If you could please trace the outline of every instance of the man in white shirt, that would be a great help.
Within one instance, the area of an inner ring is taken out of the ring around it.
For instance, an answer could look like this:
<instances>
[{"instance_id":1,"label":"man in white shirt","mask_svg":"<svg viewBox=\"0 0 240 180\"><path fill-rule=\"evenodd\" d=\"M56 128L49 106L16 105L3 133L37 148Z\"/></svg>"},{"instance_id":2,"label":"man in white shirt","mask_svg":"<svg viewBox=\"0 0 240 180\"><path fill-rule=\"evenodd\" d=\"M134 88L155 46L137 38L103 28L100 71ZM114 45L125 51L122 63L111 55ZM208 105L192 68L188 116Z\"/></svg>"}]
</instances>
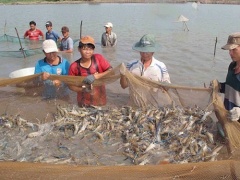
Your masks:
<instances>
[{"instance_id":1,"label":"man in white shirt","mask_svg":"<svg viewBox=\"0 0 240 180\"><path fill-rule=\"evenodd\" d=\"M158 46L156 43L155 38L154 36L150 34L146 34L141 38L139 42L135 43L132 48L134 50L139 51L140 55L140 60L134 60L128 63L127 64L126 66L129 71L137 75L145 77L154 81L171 83L170 81L170 77L166 66L163 62L156 60L153 56L154 52L157 51ZM121 76L120 83L122 88L124 88L128 87L128 83L125 74L126 69L122 69L120 70Z\"/></svg>"}]
</instances>

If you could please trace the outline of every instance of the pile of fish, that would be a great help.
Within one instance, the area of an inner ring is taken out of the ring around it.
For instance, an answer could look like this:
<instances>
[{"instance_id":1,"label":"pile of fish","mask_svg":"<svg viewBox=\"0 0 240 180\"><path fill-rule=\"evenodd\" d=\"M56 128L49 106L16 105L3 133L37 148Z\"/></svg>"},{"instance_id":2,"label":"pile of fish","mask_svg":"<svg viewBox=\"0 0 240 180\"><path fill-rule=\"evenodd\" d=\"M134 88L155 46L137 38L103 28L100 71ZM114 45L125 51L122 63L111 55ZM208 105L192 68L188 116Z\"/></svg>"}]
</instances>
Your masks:
<instances>
[{"instance_id":1,"label":"pile of fish","mask_svg":"<svg viewBox=\"0 0 240 180\"><path fill-rule=\"evenodd\" d=\"M13 116L5 114L0 117L0 161L19 161L36 162L57 163L55 164L66 163L88 165L126 165L133 164L137 165L154 164L158 164L164 161L171 163L184 163L210 161L215 161L218 154L223 146L218 146L215 142L214 133L216 129L215 123L211 117L212 111L204 111L197 107L191 108L183 108L174 106L168 107L156 108L150 107L146 110L135 108L129 106L110 108L86 107L82 108L72 105L67 105L63 106L57 105L56 112L53 116L53 121L42 124L34 123L24 119L19 115Z\"/></svg>"}]
</instances>

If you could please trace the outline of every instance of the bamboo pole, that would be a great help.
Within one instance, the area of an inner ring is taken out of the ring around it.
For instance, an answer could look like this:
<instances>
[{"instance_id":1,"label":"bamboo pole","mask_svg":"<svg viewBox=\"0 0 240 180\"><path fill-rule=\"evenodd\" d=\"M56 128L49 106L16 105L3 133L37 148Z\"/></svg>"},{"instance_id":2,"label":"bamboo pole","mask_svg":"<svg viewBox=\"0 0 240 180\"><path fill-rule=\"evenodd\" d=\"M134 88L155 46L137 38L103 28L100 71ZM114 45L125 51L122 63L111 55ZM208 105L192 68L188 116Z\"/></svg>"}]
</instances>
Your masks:
<instances>
[{"instance_id":1,"label":"bamboo pole","mask_svg":"<svg viewBox=\"0 0 240 180\"><path fill-rule=\"evenodd\" d=\"M80 40L82 36L82 22L81 20L80 29Z\"/></svg>"},{"instance_id":2,"label":"bamboo pole","mask_svg":"<svg viewBox=\"0 0 240 180\"><path fill-rule=\"evenodd\" d=\"M21 43L18 32L17 28L15 26L15 28L19 42L20 46L20 50L22 51L24 58L26 58L26 56Z\"/></svg>"}]
</instances>

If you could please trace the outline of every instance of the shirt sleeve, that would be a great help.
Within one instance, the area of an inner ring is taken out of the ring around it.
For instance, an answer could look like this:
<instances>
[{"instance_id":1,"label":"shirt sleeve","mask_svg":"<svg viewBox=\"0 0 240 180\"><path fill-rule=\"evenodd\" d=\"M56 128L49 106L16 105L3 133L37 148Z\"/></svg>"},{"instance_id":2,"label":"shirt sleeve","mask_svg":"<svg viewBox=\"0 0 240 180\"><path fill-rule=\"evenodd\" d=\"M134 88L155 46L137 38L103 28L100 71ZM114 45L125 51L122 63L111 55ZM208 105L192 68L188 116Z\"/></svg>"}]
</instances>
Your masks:
<instances>
[{"instance_id":1,"label":"shirt sleeve","mask_svg":"<svg viewBox=\"0 0 240 180\"><path fill-rule=\"evenodd\" d=\"M69 73L70 64L66 59L65 61L65 65L64 69L65 69L64 75L68 75Z\"/></svg>"},{"instance_id":2,"label":"shirt sleeve","mask_svg":"<svg viewBox=\"0 0 240 180\"><path fill-rule=\"evenodd\" d=\"M77 73L76 75L75 71L77 64L78 63L74 62L70 65L68 72L68 75L73 76L77 76Z\"/></svg>"},{"instance_id":3,"label":"shirt sleeve","mask_svg":"<svg viewBox=\"0 0 240 180\"><path fill-rule=\"evenodd\" d=\"M43 72L42 71L40 67L40 63L39 65L40 62L38 61L35 66L35 69L34 74L38 74Z\"/></svg>"},{"instance_id":4,"label":"shirt sleeve","mask_svg":"<svg viewBox=\"0 0 240 180\"><path fill-rule=\"evenodd\" d=\"M24 37L27 37L28 35L28 30L24 33Z\"/></svg>"},{"instance_id":5,"label":"shirt sleeve","mask_svg":"<svg viewBox=\"0 0 240 180\"><path fill-rule=\"evenodd\" d=\"M112 67L108 61L102 56L102 55L98 54L93 55L95 56L95 59L97 59L99 63L99 67L100 65L103 72L107 71L107 70L112 68Z\"/></svg>"},{"instance_id":6,"label":"shirt sleeve","mask_svg":"<svg viewBox=\"0 0 240 180\"><path fill-rule=\"evenodd\" d=\"M165 65L165 68L163 70L163 74L162 81L164 82L171 83L169 74L167 69Z\"/></svg>"},{"instance_id":7,"label":"shirt sleeve","mask_svg":"<svg viewBox=\"0 0 240 180\"><path fill-rule=\"evenodd\" d=\"M73 42L72 38L68 38L69 48L69 49L73 49Z\"/></svg>"},{"instance_id":8,"label":"shirt sleeve","mask_svg":"<svg viewBox=\"0 0 240 180\"><path fill-rule=\"evenodd\" d=\"M113 45L111 46L116 46L117 42L117 36L114 32Z\"/></svg>"},{"instance_id":9,"label":"shirt sleeve","mask_svg":"<svg viewBox=\"0 0 240 180\"><path fill-rule=\"evenodd\" d=\"M43 32L40 30L39 29L39 34L40 36L44 36Z\"/></svg>"}]
</instances>

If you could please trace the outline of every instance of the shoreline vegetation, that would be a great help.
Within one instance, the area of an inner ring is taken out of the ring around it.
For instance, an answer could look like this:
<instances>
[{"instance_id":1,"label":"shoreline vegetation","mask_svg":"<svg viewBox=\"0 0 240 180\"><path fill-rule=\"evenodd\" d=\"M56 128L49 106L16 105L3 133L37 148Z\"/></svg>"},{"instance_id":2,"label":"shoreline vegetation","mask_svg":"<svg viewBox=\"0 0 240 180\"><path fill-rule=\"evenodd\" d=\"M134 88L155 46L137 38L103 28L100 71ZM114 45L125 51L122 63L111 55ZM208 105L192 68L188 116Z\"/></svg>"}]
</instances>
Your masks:
<instances>
[{"instance_id":1,"label":"shoreline vegetation","mask_svg":"<svg viewBox=\"0 0 240 180\"><path fill-rule=\"evenodd\" d=\"M197 2L203 4L240 4L240 0L202 0L198 1L188 0L77 0L48 0L44 1L34 0L18 0L20 1L12 0L0 0L0 5L17 5L44 4L74 4L87 3L91 4L106 3L190 3Z\"/></svg>"}]
</instances>

